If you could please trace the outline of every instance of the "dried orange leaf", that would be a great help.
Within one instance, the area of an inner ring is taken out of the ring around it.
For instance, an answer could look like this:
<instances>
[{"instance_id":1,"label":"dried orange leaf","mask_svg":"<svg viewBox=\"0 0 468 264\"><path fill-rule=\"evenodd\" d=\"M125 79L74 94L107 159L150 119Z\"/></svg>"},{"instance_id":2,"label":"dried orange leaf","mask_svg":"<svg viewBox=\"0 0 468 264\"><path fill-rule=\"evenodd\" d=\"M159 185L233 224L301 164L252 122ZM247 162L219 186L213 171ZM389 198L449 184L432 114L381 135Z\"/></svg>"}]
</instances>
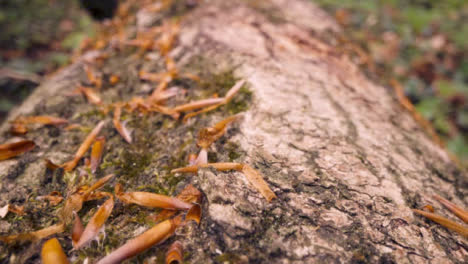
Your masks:
<instances>
[{"instance_id":1,"label":"dried orange leaf","mask_svg":"<svg viewBox=\"0 0 468 264\"><path fill-rule=\"evenodd\" d=\"M110 174L103 177L98 180L90 187L84 192L83 196L85 200L86 200L91 193L92 192L100 188L101 187L114 177L114 174Z\"/></svg>"},{"instance_id":2,"label":"dried orange leaf","mask_svg":"<svg viewBox=\"0 0 468 264\"><path fill-rule=\"evenodd\" d=\"M443 226L460 234L466 238L468 238L468 228L465 227L446 218L433 213L426 212L421 210L413 209L414 212L418 214L422 215L431 220Z\"/></svg>"},{"instance_id":3,"label":"dried orange leaf","mask_svg":"<svg viewBox=\"0 0 468 264\"><path fill-rule=\"evenodd\" d=\"M244 164L246 165L243 165L242 171L250 183L263 195L265 199L269 202L273 199L277 197L276 196L273 191L269 188L267 183L264 180L262 175L257 171L248 165Z\"/></svg>"},{"instance_id":4,"label":"dried orange leaf","mask_svg":"<svg viewBox=\"0 0 468 264\"><path fill-rule=\"evenodd\" d=\"M128 143L132 143L132 139L130 133L126 127L125 126L125 125L120 122L121 110L121 106L119 105L117 105L114 110L114 115L113 122L114 126L119 133Z\"/></svg>"},{"instance_id":5,"label":"dried orange leaf","mask_svg":"<svg viewBox=\"0 0 468 264\"><path fill-rule=\"evenodd\" d=\"M62 223L60 223L37 231L13 235L0 237L0 241L2 241L6 243L17 241L36 241L45 238L54 234L63 232L66 226Z\"/></svg>"},{"instance_id":6,"label":"dried orange leaf","mask_svg":"<svg viewBox=\"0 0 468 264\"><path fill-rule=\"evenodd\" d=\"M81 125L77 124L71 124L67 126L64 128L67 132L68 131L77 129L81 129L82 128Z\"/></svg>"},{"instance_id":7,"label":"dried orange leaf","mask_svg":"<svg viewBox=\"0 0 468 264\"><path fill-rule=\"evenodd\" d=\"M88 87L80 86L78 89L86 98L90 103L97 105L101 105L102 103L102 101L98 93L92 88Z\"/></svg>"},{"instance_id":8,"label":"dried orange leaf","mask_svg":"<svg viewBox=\"0 0 468 264\"><path fill-rule=\"evenodd\" d=\"M173 242L169 248L166 254L166 264L181 264L183 259L183 246L181 242L177 240L178 241Z\"/></svg>"},{"instance_id":9,"label":"dried orange leaf","mask_svg":"<svg viewBox=\"0 0 468 264\"><path fill-rule=\"evenodd\" d=\"M103 137L98 137L93 144L91 152L90 169L93 174L97 169L98 166L101 161L103 151L105 142L105 138Z\"/></svg>"},{"instance_id":10,"label":"dried orange leaf","mask_svg":"<svg viewBox=\"0 0 468 264\"><path fill-rule=\"evenodd\" d=\"M112 195L97 211L90 220L83 232L79 240L73 248L77 249L81 248L93 239L98 233L104 225L105 222L110 215L114 206L114 200Z\"/></svg>"},{"instance_id":11,"label":"dried orange leaf","mask_svg":"<svg viewBox=\"0 0 468 264\"><path fill-rule=\"evenodd\" d=\"M202 128L199 132L197 144L201 147L205 149L207 149L212 143L218 139L225 133L227 125L229 124L238 118L238 116L231 116L219 122L212 127Z\"/></svg>"},{"instance_id":12,"label":"dried orange leaf","mask_svg":"<svg viewBox=\"0 0 468 264\"><path fill-rule=\"evenodd\" d=\"M70 171L74 169L79 161L84 155L91 145L103 127L104 127L105 123L104 121L101 121L88 135L79 148L76 153L73 160L70 161L66 163L64 167L65 171Z\"/></svg>"},{"instance_id":13,"label":"dried orange leaf","mask_svg":"<svg viewBox=\"0 0 468 264\"><path fill-rule=\"evenodd\" d=\"M59 118L51 116L29 116L27 117L20 117L14 121L14 123L31 124L54 125L61 125L66 124L69 122L65 119Z\"/></svg>"},{"instance_id":14,"label":"dried orange leaf","mask_svg":"<svg viewBox=\"0 0 468 264\"><path fill-rule=\"evenodd\" d=\"M171 173L192 173L197 172L199 168L205 168L212 167L220 171L224 171L233 170L241 171L243 167L243 165L239 163L205 163L207 164L194 165L181 168L178 168L171 171Z\"/></svg>"},{"instance_id":15,"label":"dried orange leaf","mask_svg":"<svg viewBox=\"0 0 468 264\"><path fill-rule=\"evenodd\" d=\"M68 264L69 262L57 238L52 238L44 243L42 248L41 255L41 259L43 264Z\"/></svg>"},{"instance_id":16,"label":"dried orange leaf","mask_svg":"<svg viewBox=\"0 0 468 264\"><path fill-rule=\"evenodd\" d=\"M193 206L189 203L184 202L174 197L146 192L129 192L121 193L121 186L116 187L116 195L118 199L126 203L136 204L147 207L156 208L170 209L174 210L178 209L183 210L188 210Z\"/></svg>"},{"instance_id":17,"label":"dried orange leaf","mask_svg":"<svg viewBox=\"0 0 468 264\"><path fill-rule=\"evenodd\" d=\"M459 207L453 203L437 195L433 195L434 199L438 200L441 203L458 217L466 223L468 223L468 212L463 209Z\"/></svg>"},{"instance_id":18,"label":"dried orange leaf","mask_svg":"<svg viewBox=\"0 0 468 264\"><path fill-rule=\"evenodd\" d=\"M29 140L23 140L16 142L12 143L2 144L0 146L0 161L15 157L33 149L35 147L35 143L33 141Z\"/></svg>"},{"instance_id":19,"label":"dried orange leaf","mask_svg":"<svg viewBox=\"0 0 468 264\"><path fill-rule=\"evenodd\" d=\"M222 98L208 98L210 99L205 99L197 101L192 102L175 107L175 108L172 109L177 112L184 112L198 109L203 108L214 105L217 105L224 101L224 99Z\"/></svg>"},{"instance_id":20,"label":"dried orange leaf","mask_svg":"<svg viewBox=\"0 0 468 264\"><path fill-rule=\"evenodd\" d=\"M112 264L119 263L126 259L130 258L142 252L156 244L162 242L173 234L178 226L182 224L182 217L178 215L178 217L164 221L156 225L142 234L133 239L130 240L122 246L111 253L99 261L98 264Z\"/></svg>"}]
</instances>

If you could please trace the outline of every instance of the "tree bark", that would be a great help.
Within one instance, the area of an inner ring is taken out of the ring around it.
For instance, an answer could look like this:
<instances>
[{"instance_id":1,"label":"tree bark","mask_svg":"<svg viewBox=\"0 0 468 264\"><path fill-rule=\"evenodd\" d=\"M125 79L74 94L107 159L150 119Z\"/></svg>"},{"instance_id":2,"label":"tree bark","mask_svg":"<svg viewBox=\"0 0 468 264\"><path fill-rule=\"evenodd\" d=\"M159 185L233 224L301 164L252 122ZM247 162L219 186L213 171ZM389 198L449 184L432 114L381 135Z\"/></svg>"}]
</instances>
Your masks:
<instances>
[{"instance_id":1,"label":"tree bark","mask_svg":"<svg viewBox=\"0 0 468 264\"><path fill-rule=\"evenodd\" d=\"M164 252L175 238L183 241L186 263L466 263L468 246L463 237L413 213L411 209L433 204L437 213L458 221L430 196L436 193L463 207L467 206L468 181L465 173L456 167L446 152L431 140L414 120L383 87L370 80L349 56L340 51L335 39L340 33L339 25L324 12L306 0L220 1L201 2L198 7L184 14L178 43L171 53L179 68L201 75L203 86L184 81L176 84L187 88L187 94L168 101L170 106L219 93L221 97L234 79L245 79L252 96L247 92L240 95L234 105L191 119L185 124L160 114L144 115L128 114L128 125L133 131L134 143L130 145L108 123L102 134L108 139L102 165L95 178L114 172L125 189L177 194L186 184L192 183L203 192L203 218L199 227L190 226L183 228L172 238L138 256L134 261L162 261ZM20 219L11 215L0 221L0 234L10 234L39 229L57 222L57 215L62 205L51 207L35 201L35 197L58 190L65 195L70 188L70 178L79 173L52 174L46 170L43 159L48 158L58 163L69 161L88 132L84 131L65 131L50 127L43 127L26 134L39 145L35 150L17 158L0 162L0 207L8 202L26 205L27 214ZM102 119L111 120L111 115L96 114L96 108L81 98L64 96L86 79L83 68L84 60L102 51L94 51L49 78L20 106L10 113L9 121L20 115L48 114L66 118L91 129ZM238 105L248 108L223 138L208 150L210 162L240 162L248 164L260 171L278 198L269 203L251 186L242 173L202 169L197 175L179 176L171 174L169 170L187 165L187 155L198 151L196 144L197 131L235 113ZM100 93L106 103L128 100L134 96L148 94L147 85L137 77L140 69L153 72L163 69L163 60L154 52L148 53L157 59L147 60L130 50L113 50L109 47L104 51L111 55L98 69L106 76L117 73L122 81L114 87L106 83ZM69 232L58 235L70 259L81 260L87 255L92 263L152 225L146 217L152 210L117 203L106 227L107 237L99 244L72 253ZM0 244L0 263L23 262L38 263L41 243ZM155 14L139 12L139 26L151 27ZM80 213L87 221L101 202L92 202ZM5 122L0 128L2 142L9 138L9 123Z\"/></svg>"}]
</instances>

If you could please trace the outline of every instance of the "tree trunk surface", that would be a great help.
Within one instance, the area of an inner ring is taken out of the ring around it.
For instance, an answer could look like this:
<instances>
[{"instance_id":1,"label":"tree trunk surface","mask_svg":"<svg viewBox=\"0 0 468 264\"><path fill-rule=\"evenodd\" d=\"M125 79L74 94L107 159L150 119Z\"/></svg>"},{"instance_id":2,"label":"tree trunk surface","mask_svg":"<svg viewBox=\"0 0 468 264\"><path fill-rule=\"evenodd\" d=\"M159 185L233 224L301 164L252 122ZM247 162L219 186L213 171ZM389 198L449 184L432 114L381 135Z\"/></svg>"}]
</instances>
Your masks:
<instances>
[{"instance_id":1,"label":"tree trunk surface","mask_svg":"<svg viewBox=\"0 0 468 264\"><path fill-rule=\"evenodd\" d=\"M20 217L10 214L0 221L0 234L4 235L36 230L58 222L58 214L64 203L54 207L34 199L56 190L66 195L73 177L79 176L79 170L64 174L47 172L43 158L59 163L70 160L89 131L101 120L109 120L101 133L107 140L102 165L93 177L98 178L113 172L117 178L104 189L111 192L116 182L122 183L125 190L159 192L175 195L190 182L203 193L201 225L186 225L165 242L146 251L131 261L162 263L165 251L176 238L184 244L184 261L190 263L466 263L468 246L463 237L413 213L411 209L433 204L437 213L458 221L430 196L437 194L465 208L468 203L467 175L458 169L445 151L432 141L386 89L369 79L349 56L340 51L335 39L341 33L338 24L324 12L306 0L232 1L204 1L183 15L178 42L171 52L179 69L202 76L201 84L180 80L175 84L187 89L187 93L168 100L167 105L172 106L218 94L222 97L236 79L246 79L247 87L232 103L217 110L191 119L186 123L158 114L124 114L135 142L127 144L111 125L112 114L102 115L83 98L66 95L86 80L84 62L103 51L93 51L47 79L22 105L10 113L9 121L20 115L52 115L65 118L87 129L67 131L47 126L30 131L25 137L35 140L37 148L17 158L0 162L0 207L8 203L25 205L26 215ZM169 170L187 165L187 154L199 152L196 142L198 130L242 110L242 115L209 150L209 162L238 162L248 164L260 171L277 197L269 203L249 183L241 172L219 172L213 169L203 169L193 175L173 175ZM139 69L157 73L164 68L164 61L155 51L139 56L133 49L115 50L107 47L108 58L97 69L106 76L119 75L122 81L113 86L106 82L100 92L105 103L128 100L135 96L147 96L149 84L138 79ZM114 210L106 223L106 238L79 251L71 251L70 231L57 235L70 259L79 262L88 256L91 264L153 225L147 216L155 211L117 201ZM0 263L38 263L42 242L0 243ZM140 11L137 16L137 26L150 27L158 20L154 13ZM80 214L86 223L102 201L86 202ZM11 137L7 120L0 128L2 143Z\"/></svg>"}]
</instances>

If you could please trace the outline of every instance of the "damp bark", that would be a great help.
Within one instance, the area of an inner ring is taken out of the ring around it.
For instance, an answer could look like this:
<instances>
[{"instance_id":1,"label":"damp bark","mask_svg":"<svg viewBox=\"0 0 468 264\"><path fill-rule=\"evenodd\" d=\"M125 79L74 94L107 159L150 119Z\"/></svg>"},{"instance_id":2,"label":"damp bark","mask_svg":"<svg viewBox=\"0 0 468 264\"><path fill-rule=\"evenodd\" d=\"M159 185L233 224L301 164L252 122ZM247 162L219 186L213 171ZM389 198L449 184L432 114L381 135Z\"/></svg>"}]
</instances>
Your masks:
<instances>
[{"instance_id":1,"label":"damp bark","mask_svg":"<svg viewBox=\"0 0 468 264\"><path fill-rule=\"evenodd\" d=\"M170 239L135 258L138 263L147 260L162 263L165 251L176 238L184 242L184 260L188 263L460 263L467 262L467 243L462 237L413 214L411 210L431 203L443 216L452 217L430 198L435 193L467 208L467 176L454 165L445 151L432 141L386 89L369 79L335 43L334 37L342 33L335 21L309 1L294 0L270 0L260 4L244 1L205 1L195 8L180 14L182 25L178 43L172 54L180 68L202 77L201 83L181 81L176 84L188 90L185 96L171 99L168 104L175 105L216 94L222 96L237 79L245 79L247 84L230 104L184 123L158 114L145 115L127 114L123 116L133 133L134 143L129 146L110 125L111 116L102 115L82 98L64 96L86 78L82 60L96 53L83 54L83 58L50 77L20 106L10 113L9 121L20 115L50 114L84 125L82 130L66 131L45 127L29 132L26 137L35 141L38 146L35 150L20 157L0 163L0 201L26 205L27 215L19 217L12 214L0 220L1 235L37 229L53 224L62 205L50 207L39 204L34 198L57 190L65 194L75 172L64 174L46 171L44 157L59 163L69 160L88 131L103 118L109 121L103 132L107 138L103 161L95 177L116 173L116 180L128 190L148 191L173 195L190 182L203 192L203 218L199 228L183 229ZM171 174L170 170L187 164L188 154L197 152L196 137L199 129L240 111L243 115L209 151L209 162L240 162L249 164L262 173L278 198L268 204L240 173L201 169L197 175L181 176ZM147 85L138 78L139 69L155 72L162 70L163 60L146 61L130 50L112 53L99 70L106 76L119 75L122 81L114 86L105 84L101 92L107 104L147 94ZM93 262L154 224L147 216L155 211L117 203L105 229L107 236L101 243L69 254L79 262L88 256ZM20 243L12 245L0 244L0 262L39 263L40 243ZM85 205L82 215L86 222L100 202L90 202ZM58 236L67 253L71 248L70 237L65 233ZM10 137L8 120L0 128L2 142Z\"/></svg>"}]
</instances>

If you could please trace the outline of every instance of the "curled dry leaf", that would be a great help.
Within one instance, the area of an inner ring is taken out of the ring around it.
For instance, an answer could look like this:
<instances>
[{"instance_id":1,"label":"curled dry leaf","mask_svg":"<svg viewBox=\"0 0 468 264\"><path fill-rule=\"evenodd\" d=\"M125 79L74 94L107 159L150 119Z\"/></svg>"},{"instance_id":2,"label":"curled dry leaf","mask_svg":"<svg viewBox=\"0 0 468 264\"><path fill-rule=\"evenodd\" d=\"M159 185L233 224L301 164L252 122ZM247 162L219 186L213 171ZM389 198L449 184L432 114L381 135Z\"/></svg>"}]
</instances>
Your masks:
<instances>
[{"instance_id":1,"label":"curled dry leaf","mask_svg":"<svg viewBox=\"0 0 468 264\"><path fill-rule=\"evenodd\" d=\"M182 201L174 197L146 192L127 192L123 193L121 185L117 183L115 190L116 195L118 199L126 203L130 203L152 208L159 208L175 210L187 210L191 208L192 204Z\"/></svg>"},{"instance_id":2,"label":"curled dry leaf","mask_svg":"<svg viewBox=\"0 0 468 264\"><path fill-rule=\"evenodd\" d=\"M166 254L166 260L165 258L166 264L178 264L182 263L183 257L183 246L181 242L177 240L176 241L172 243L168 250Z\"/></svg>"},{"instance_id":3,"label":"curled dry leaf","mask_svg":"<svg viewBox=\"0 0 468 264\"><path fill-rule=\"evenodd\" d=\"M228 124L229 124L238 118L238 116L231 116L219 122L212 127L202 128L199 132L197 144L202 148L207 149L213 142L217 140L226 132L226 128Z\"/></svg>"},{"instance_id":4,"label":"curled dry leaf","mask_svg":"<svg viewBox=\"0 0 468 264\"><path fill-rule=\"evenodd\" d=\"M468 223L468 212L463 209L459 207L453 203L437 195L433 195L433 197L447 208L458 217L466 223Z\"/></svg>"},{"instance_id":5,"label":"curled dry leaf","mask_svg":"<svg viewBox=\"0 0 468 264\"><path fill-rule=\"evenodd\" d=\"M132 143L132 139L130 133L126 127L125 128L125 124L123 124L120 122L121 110L122 110L120 105L117 105L114 110L114 114L113 121L114 126L119 133L124 139L126 141L129 143Z\"/></svg>"},{"instance_id":6,"label":"curled dry leaf","mask_svg":"<svg viewBox=\"0 0 468 264\"><path fill-rule=\"evenodd\" d=\"M52 238L45 242L43 245L41 253L41 259L43 264L68 264L69 262L57 238Z\"/></svg>"},{"instance_id":7,"label":"curled dry leaf","mask_svg":"<svg viewBox=\"0 0 468 264\"><path fill-rule=\"evenodd\" d=\"M94 143L93 144L91 151L91 155L90 164L89 166L92 173L94 173L96 171L98 166L101 161L102 155L104 149L105 139L104 137L97 137Z\"/></svg>"},{"instance_id":8,"label":"curled dry leaf","mask_svg":"<svg viewBox=\"0 0 468 264\"><path fill-rule=\"evenodd\" d=\"M16 142L12 143L2 144L0 146L0 161L15 157L33 149L35 147L35 143L33 141L29 140L23 140Z\"/></svg>"},{"instance_id":9,"label":"curled dry leaf","mask_svg":"<svg viewBox=\"0 0 468 264\"><path fill-rule=\"evenodd\" d=\"M68 172L74 169L79 161L84 155L91 145L92 143L98 135L102 128L104 127L105 123L104 121L100 121L97 126L90 132L77 151L73 159L73 160L70 161L64 164L64 170Z\"/></svg>"},{"instance_id":10,"label":"curled dry leaf","mask_svg":"<svg viewBox=\"0 0 468 264\"><path fill-rule=\"evenodd\" d=\"M185 220L185 222L192 221L197 222L195 223L200 224L201 218L201 209L200 205L196 204L194 204L189 210L186 215Z\"/></svg>"},{"instance_id":11,"label":"curled dry leaf","mask_svg":"<svg viewBox=\"0 0 468 264\"><path fill-rule=\"evenodd\" d=\"M446 218L433 213L431 213L416 209L413 209L414 212L421 215L443 226L460 234L466 238L468 238L468 228L465 227Z\"/></svg>"},{"instance_id":12,"label":"curled dry leaf","mask_svg":"<svg viewBox=\"0 0 468 264\"><path fill-rule=\"evenodd\" d=\"M172 109L177 112L185 112L198 109L207 107L208 106L217 105L224 101L224 98L208 98L210 99L205 99L197 101L192 102L175 107L175 108Z\"/></svg>"},{"instance_id":13,"label":"curled dry leaf","mask_svg":"<svg viewBox=\"0 0 468 264\"><path fill-rule=\"evenodd\" d=\"M126 259L130 258L163 241L171 236L175 232L176 228L182 224L182 216L179 216L172 219L166 220L156 225L135 238L130 240L122 246L111 253L99 261L98 264L110 264L119 263Z\"/></svg>"},{"instance_id":14,"label":"curled dry leaf","mask_svg":"<svg viewBox=\"0 0 468 264\"><path fill-rule=\"evenodd\" d=\"M80 237L79 241L75 244L74 248L79 249L83 247L95 237L103 227L107 219L110 215L114 206L114 200L112 196L111 196L96 212L90 220Z\"/></svg>"},{"instance_id":15,"label":"curled dry leaf","mask_svg":"<svg viewBox=\"0 0 468 264\"><path fill-rule=\"evenodd\" d=\"M2 241L6 243L8 243L16 241L36 241L45 238L54 234L63 232L65 228L65 227L64 223L60 223L55 225L35 231L26 233L16 234L18 235L2 236L0 237L0 241Z\"/></svg>"}]
</instances>

